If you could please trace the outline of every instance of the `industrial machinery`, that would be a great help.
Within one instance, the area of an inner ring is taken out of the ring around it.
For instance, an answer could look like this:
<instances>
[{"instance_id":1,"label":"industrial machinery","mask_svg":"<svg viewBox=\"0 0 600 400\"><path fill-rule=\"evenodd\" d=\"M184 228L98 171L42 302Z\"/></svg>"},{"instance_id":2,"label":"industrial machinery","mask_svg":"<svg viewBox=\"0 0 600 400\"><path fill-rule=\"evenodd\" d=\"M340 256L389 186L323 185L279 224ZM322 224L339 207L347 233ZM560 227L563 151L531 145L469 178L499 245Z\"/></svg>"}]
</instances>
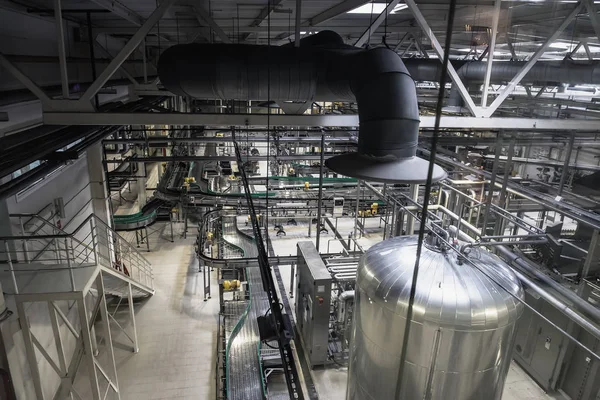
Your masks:
<instances>
[{"instance_id":1,"label":"industrial machinery","mask_svg":"<svg viewBox=\"0 0 600 400\"><path fill-rule=\"evenodd\" d=\"M340 197L335 197L334 200L333 216L336 217L340 217L343 215L344 209L344 198Z\"/></svg>"},{"instance_id":2,"label":"industrial machinery","mask_svg":"<svg viewBox=\"0 0 600 400\"><path fill-rule=\"evenodd\" d=\"M331 295L331 283L332 279L313 243L309 242L299 242L297 246L298 262L298 281L296 303L296 319L302 342L308 359L311 366L320 365L327 363L327 353Z\"/></svg>"},{"instance_id":3,"label":"industrial machinery","mask_svg":"<svg viewBox=\"0 0 600 400\"><path fill-rule=\"evenodd\" d=\"M406 324L407 308L418 240L417 236L403 236L384 241L370 248L361 259L357 275L352 343L347 394L348 400L383 399L500 399L505 379L510 363L516 323L522 312L523 291L516 277L501 260L484 251L474 250L467 255L458 255L433 240L423 246L405 360L400 360Z\"/></svg>"}]
</instances>

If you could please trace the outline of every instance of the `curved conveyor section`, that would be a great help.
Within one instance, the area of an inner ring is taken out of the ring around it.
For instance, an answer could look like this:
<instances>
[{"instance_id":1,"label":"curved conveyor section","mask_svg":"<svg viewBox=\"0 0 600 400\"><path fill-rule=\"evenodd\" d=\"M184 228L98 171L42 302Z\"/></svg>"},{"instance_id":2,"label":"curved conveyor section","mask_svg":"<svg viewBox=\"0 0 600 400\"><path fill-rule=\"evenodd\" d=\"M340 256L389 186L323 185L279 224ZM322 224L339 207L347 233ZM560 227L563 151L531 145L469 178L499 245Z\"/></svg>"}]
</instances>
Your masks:
<instances>
[{"instance_id":1,"label":"curved conveyor section","mask_svg":"<svg viewBox=\"0 0 600 400\"><path fill-rule=\"evenodd\" d=\"M246 268L246 275L249 287L250 299L247 309L237 323L227 343L227 369L226 373L228 398L232 400L245 399L255 399L259 400L265 398L265 391L262 371L259 357L260 341L257 320L258 316L262 315L268 310L268 299L266 293L262 289L262 282L259 268ZM230 244L242 249L245 258L256 258L258 254L256 244L253 239L237 230L236 216L224 216L222 220L223 232L223 239Z\"/></svg>"},{"instance_id":2,"label":"curved conveyor section","mask_svg":"<svg viewBox=\"0 0 600 400\"><path fill-rule=\"evenodd\" d=\"M156 222L158 214L158 209L165 204L165 201L157 198L153 198L144 206L140 212L134 214L124 215L117 215L113 216L114 227L116 231L128 231L135 230L149 226Z\"/></svg>"}]
</instances>

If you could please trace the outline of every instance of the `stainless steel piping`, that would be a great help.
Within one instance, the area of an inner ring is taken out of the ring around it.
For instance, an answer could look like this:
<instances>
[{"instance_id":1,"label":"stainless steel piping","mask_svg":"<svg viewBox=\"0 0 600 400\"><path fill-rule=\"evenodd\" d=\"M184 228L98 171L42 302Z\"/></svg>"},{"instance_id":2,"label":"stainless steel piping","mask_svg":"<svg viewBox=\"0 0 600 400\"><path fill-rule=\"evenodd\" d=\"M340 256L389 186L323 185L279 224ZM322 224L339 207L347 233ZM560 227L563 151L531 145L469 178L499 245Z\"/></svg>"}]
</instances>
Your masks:
<instances>
[{"instance_id":1,"label":"stainless steel piping","mask_svg":"<svg viewBox=\"0 0 600 400\"><path fill-rule=\"evenodd\" d=\"M540 286L518 270L521 269L525 270L536 278L549 286L562 296L573 303L578 308L594 319L600 321L600 310L588 303L574 292L571 291L549 277L540 272L540 267L520 256L516 255L509 248L502 246L493 246L514 268L520 278L535 290ZM559 305L558 309L564 313L567 317L583 327L587 327L589 331L600 339L600 329L572 310L568 306L557 299L544 290L538 293L545 298L548 296L551 303ZM438 210L445 213L453 219L459 221L460 217L444 207L432 205L428 208ZM479 237L481 236L481 230L462 219L461 224ZM378 190L365 182L365 186L370 189L382 200L386 200ZM474 241L474 239L463 233L464 237L470 241ZM452 232L453 228L451 225L450 229Z\"/></svg>"},{"instance_id":2,"label":"stainless steel piping","mask_svg":"<svg viewBox=\"0 0 600 400\"><path fill-rule=\"evenodd\" d=\"M600 329L582 316L574 311L567 305L548 292L537 283L524 274L518 269L513 268L513 271L518 278L566 316L578 325L585 329L600 340ZM498 246L494 248L514 267L513 263L517 263L523 259L513 253L505 247ZM454 226L450 226L449 230L456 235L462 240L470 242L475 240L465 233L459 230ZM576 298L578 303L584 300L572 293ZM563 295L564 287L561 286L559 294ZM545 283L549 283L545 279L541 279L536 275L537 278ZM592 307L596 314L600 314L600 311ZM529 273L529 269L525 268ZM557 289L551 285L555 290ZM592 306L586 303L588 306Z\"/></svg>"}]
</instances>

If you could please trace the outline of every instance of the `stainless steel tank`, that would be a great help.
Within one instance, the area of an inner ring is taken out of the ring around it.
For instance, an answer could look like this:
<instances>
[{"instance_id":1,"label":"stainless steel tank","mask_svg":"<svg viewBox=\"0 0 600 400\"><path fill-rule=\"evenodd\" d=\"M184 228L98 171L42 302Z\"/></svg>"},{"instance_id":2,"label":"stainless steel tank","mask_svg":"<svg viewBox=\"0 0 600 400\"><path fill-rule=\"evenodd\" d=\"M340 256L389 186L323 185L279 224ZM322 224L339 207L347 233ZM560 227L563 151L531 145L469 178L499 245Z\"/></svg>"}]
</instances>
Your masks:
<instances>
[{"instance_id":1,"label":"stainless steel tank","mask_svg":"<svg viewBox=\"0 0 600 400\"><path fill-rule=\"evenodd\" d=\"M384 241L370 248L362 258L358 268L347 394L347 400L415 400L420 399L471 400L489 400L501 398L505 379L511 360L516 322L522 312L523 306L516 298L523 298L522 287L507 265L494 255L479 249L472 249L468 257L478 268L459 260L456 252L427 245L423 245L403 377L398 376L408 302L416 256L418 236L403 236ZM401 383L399 396L395 392L400 378Z\"/></svg>"}]
</instances>

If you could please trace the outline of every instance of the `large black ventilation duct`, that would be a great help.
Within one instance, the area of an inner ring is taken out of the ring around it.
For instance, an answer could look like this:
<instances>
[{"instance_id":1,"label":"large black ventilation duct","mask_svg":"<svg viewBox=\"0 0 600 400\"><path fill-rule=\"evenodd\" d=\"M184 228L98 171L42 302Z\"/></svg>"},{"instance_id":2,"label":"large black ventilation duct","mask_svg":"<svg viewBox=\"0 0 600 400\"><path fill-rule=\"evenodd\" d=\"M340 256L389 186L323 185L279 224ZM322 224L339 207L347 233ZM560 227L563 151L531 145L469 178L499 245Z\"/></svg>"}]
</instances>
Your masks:
<instances>
[{"instance_id":1,"label":"large black ventilation duct","mask_svg":"<svg viewBox=\"0 0 600 400\"><path fill-rule=\"evenodd\" d=\"M347 176L374 181L394 183L423 183L427 180L428 162L416 156L419 127L419 114L415 84L399 56L387 48L361 49L344 45L342 39L334 32L324 31L302 40L300 48L289 46L276 47L227 44L192 44L172 46L161 55L158 66L159 77L164 86L175 94L203 99L266 100L304 102L310 104L314 101L357 101L359 113L359 135L358 152L336 156L327 160L326 164L331 170ZM436 164L433 175L434 182L445 178L446 172Z\"/></svg>"}]
</instances>

